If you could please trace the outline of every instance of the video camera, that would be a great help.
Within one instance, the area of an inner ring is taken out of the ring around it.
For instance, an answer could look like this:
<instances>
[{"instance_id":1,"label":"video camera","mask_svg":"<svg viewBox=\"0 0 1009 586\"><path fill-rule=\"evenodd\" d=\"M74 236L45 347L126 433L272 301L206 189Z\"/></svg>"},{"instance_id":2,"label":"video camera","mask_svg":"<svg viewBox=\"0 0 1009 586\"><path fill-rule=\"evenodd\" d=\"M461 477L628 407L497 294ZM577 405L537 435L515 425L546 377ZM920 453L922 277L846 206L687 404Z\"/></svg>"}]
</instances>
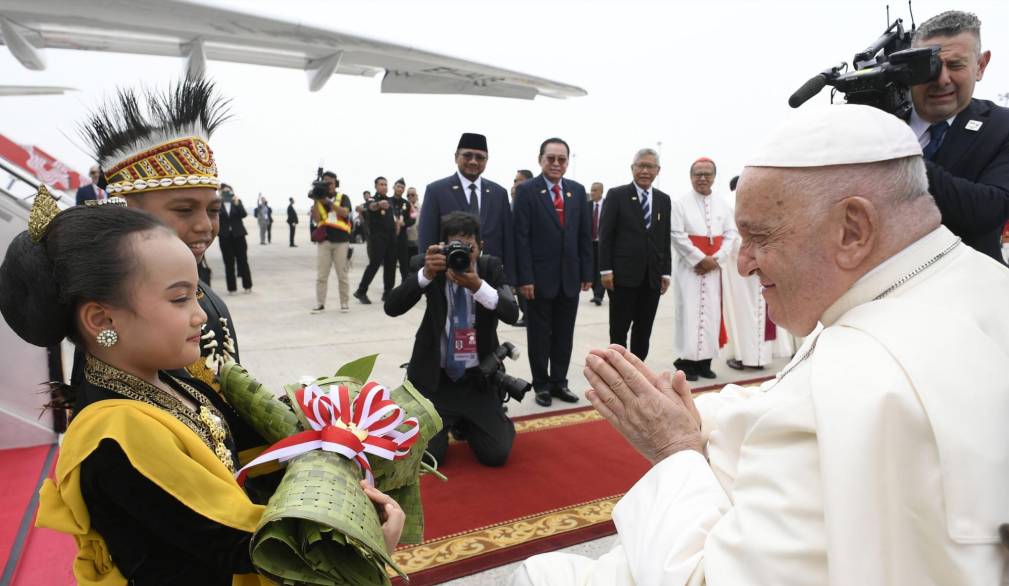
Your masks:
<instances>
[{"instance_id":1,"label":"video camera","mask_svg":"<svg viewBox=\"0 0 1009 586\"><path fill-rule=\"evenodd\" d=\"M312 189L309 195L310 199L323 199L329 196L329 187L323 179L323 167L319 166L317 170L317 175L312 184Z\"/></svg>"},{"instance_id":2,"label":"video camera","mask_svg":"<svg viewBox=\"0 0 1009 586\"><path fill-rule=\"evenodd\" d=\"M485 357L479 364L479 368L490 389L498 392L502 402L507 402L508 398L520 402L531 388L531 384L526 381L506 374L504 358L516 360L520 357L520 350L513 344L509 342L504 342L490 354Z\"/></svg>"},{"instance_id":3,"label":"video camera","mask_svg":"<svg viewBox=\"0 0 1009 586\"><path fill-rule=\"evenodd\" d=\"M472 246L461 241L457 240L451 240L448 245L441 248L440 253L446 256L446 263L448 268L458 273L464 272L468 272L470 268L470 255L472 252Z\"/></svg>"},{"instance_id":4,"label":"video camera","mask_svg":"<svg viewBox=\"0 0 1009 586\"><path fill-rule=\"evenodd\" d=\"M852 58L853 70L849 72L845 62L827 69L810 79L789 98L788 103L793 108L797 108L818 93L826 84L845 94L845 103L869 105L905 119L912 109L910 86L926 83L937 78L941 70L938 47L909 48L915 27L912 16L911 32L904 31L902 19L896 19L875 42Z\"/></svg>"}]
</instances>

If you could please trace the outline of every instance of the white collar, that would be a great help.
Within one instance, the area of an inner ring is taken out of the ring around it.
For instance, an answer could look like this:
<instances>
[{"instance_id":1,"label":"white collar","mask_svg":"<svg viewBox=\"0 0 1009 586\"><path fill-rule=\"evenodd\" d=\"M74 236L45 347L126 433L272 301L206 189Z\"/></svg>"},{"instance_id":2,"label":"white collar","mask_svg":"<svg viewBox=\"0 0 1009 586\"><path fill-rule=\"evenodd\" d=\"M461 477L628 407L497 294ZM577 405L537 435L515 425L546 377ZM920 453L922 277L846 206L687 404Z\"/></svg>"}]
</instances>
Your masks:
<instances>
[{"instance_id":1,"label":"white collar","mask_svg":"<svg viewBox=\"0 0 1009 586\"><path fill-rule=\"evenodd\" d=\"M465 194L468 198L469 192L469 187L471 184L476 185L476 190L478 194L481 193L482 183L481 184L482 177L478 177L475 181L471 181L460 173L461 172L457 171L457 175L460 181Z\"/></svg>"},{"instance_id":2,"label":"white collar","mask_svg":"<svg viewBox=\"0 0 1009 586\"><path fill-rule=\"evenodd\" d=\"M646 190L640 186L636 182L632 182L639 196L650 195L654 192L654 186Z\"/></svg>"},{"instance_id":3,"label":"white collar","mask_svg":"<svg viewBox=\"0 0 1009 586\"><path fill-rule=\"evenodd\" d=\"M940 226L875 267L856 281L851 287L826 310L820 320L825 327L829 327L851 309L874 299L892 285L915 269L926 263L953 243L956 237L945 226Z\"/></svg>"},{"instance_id":4,"label":"white collar","mask_svg":"<svg viewBox=\"0 0 1009 586\"><path fill-rule=\"evenodd\" d=\"M934 124L923 119L917 114L916 110L912 109L909 122L909 125L917 138L921 141L921 140L928 131L929 127ZM947 119L947 122L951 128L957 115L956 113L953 116Z\"/></svg>"}]
</instances>

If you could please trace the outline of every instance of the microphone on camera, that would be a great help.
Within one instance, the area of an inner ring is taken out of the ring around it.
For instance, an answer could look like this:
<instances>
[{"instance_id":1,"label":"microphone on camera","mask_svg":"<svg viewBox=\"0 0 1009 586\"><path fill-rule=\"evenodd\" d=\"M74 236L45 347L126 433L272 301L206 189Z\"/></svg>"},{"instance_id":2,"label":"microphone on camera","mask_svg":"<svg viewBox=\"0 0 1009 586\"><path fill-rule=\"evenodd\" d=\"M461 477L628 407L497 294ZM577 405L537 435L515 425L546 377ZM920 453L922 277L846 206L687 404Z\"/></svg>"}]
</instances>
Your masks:
<instances>
[{"instance_id":1,"label":"microphone on camera","mask_svg":"<svg viewBox=\"0 0 1009 586\"><path fill-rule=\"evenodd\" d=\"M827 69L806 81L802 86L791 95L788 101L789 106L793 108L797 108L821 91L828 81L836 77L840 71L846 67L846 63L842 63L836 66Z\"/></svg>"}]
</instances>

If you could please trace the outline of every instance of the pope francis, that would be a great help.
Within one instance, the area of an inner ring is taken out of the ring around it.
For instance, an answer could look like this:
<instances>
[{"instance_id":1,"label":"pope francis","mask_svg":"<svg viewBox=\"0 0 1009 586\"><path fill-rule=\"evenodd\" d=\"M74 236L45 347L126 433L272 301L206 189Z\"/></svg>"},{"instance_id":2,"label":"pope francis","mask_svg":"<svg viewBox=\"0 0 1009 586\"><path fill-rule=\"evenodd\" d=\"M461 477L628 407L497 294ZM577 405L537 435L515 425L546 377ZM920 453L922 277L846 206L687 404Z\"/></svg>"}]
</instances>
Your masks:
<instances>
[{"instance_id":1,"label":"pope francis","mask_svg":"<svg viewBox=\"0 0 1009 586\"><path fill-rule=\"evenodd\" d=\"M967 246L940 224L940 215L929 192L920 146L905 122L867 106L839 105L795 112L748 163L739 182L736 220L742 240L738 270L758 276L773 320L807 340L788 366L757 390L731 385L693 401L682 373L656 375L620 346L592 352L587 359L588 399L654 466L617 505L613 516L621 543L597 560L557 553L531 557L514 573L514 585L648 585L1006 585L1009 556L999 544L998 527L1009 520L1009 315L1009 271Z\"/></svg>"}]
</instances>

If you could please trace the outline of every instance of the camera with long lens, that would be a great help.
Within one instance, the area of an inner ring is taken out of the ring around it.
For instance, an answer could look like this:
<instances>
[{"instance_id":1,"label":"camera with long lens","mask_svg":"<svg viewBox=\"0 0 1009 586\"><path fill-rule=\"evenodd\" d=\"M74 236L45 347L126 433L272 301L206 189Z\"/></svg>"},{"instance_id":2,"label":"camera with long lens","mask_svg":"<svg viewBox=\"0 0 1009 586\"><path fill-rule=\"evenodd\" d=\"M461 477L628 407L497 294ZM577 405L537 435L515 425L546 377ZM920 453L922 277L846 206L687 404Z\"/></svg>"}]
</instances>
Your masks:
<instances>
[{"instance_id":1,"label":"camera with long lens","mask_svg":"<svg viewBox=\"0 0 1009 586\"><path fill-rule=\"evenodd\" d=\"M896 19L876 41L863 51L856 54L852 59L853 68L849 72L846 61L827 69L810 79L788 99L790 107L797 108L814 96L827 84L843 94L846 103L868 105L906 119L913 107L910 92L911 86L930 82L938 77L942 67L938 47L911 48L911 41L915 26L912 19L911 32L904 31L902 19Z\"/></svg>"},{"instance_id":2,"label":"camera with long lens","mask_svg":"<svg viewBox=\"0 0 1009 586\"><path fill-rule=\"evenodd\" d=\"M311 190L309 197L313 199L323 199L329 196L329 187L323 179L323 168L319 167L317 171L317 178L313 181Z\"/></svg>"},{"instance_id":3,"label":"camera with long lens","mask_svg":"<svg viewBox=\"0 0 1009 586\"><path fill-rule=\"evenodd\" d=\"M458 273L469 271L471 263L470 258L473 248L471 245L458 240L452 240L447 245L442 247L440 253L446 256L447 267Z\"/></svg>"},{"instance_id":4,"label":"camera with long lens","mask_svg":"<svg viewBox=\"0 0 1009 586\"><path fill-rule=\"evenodd\" d=\"M520 402L531 388L531 384L524 380L506 374L504 359L509 358L516 361L520 356L520 350L513 344L509 342L504 342L482 360L479 365L480 370L491 390L497 390L502 402L506 402L509 398Z\"/></svg>"}]
</instances>

